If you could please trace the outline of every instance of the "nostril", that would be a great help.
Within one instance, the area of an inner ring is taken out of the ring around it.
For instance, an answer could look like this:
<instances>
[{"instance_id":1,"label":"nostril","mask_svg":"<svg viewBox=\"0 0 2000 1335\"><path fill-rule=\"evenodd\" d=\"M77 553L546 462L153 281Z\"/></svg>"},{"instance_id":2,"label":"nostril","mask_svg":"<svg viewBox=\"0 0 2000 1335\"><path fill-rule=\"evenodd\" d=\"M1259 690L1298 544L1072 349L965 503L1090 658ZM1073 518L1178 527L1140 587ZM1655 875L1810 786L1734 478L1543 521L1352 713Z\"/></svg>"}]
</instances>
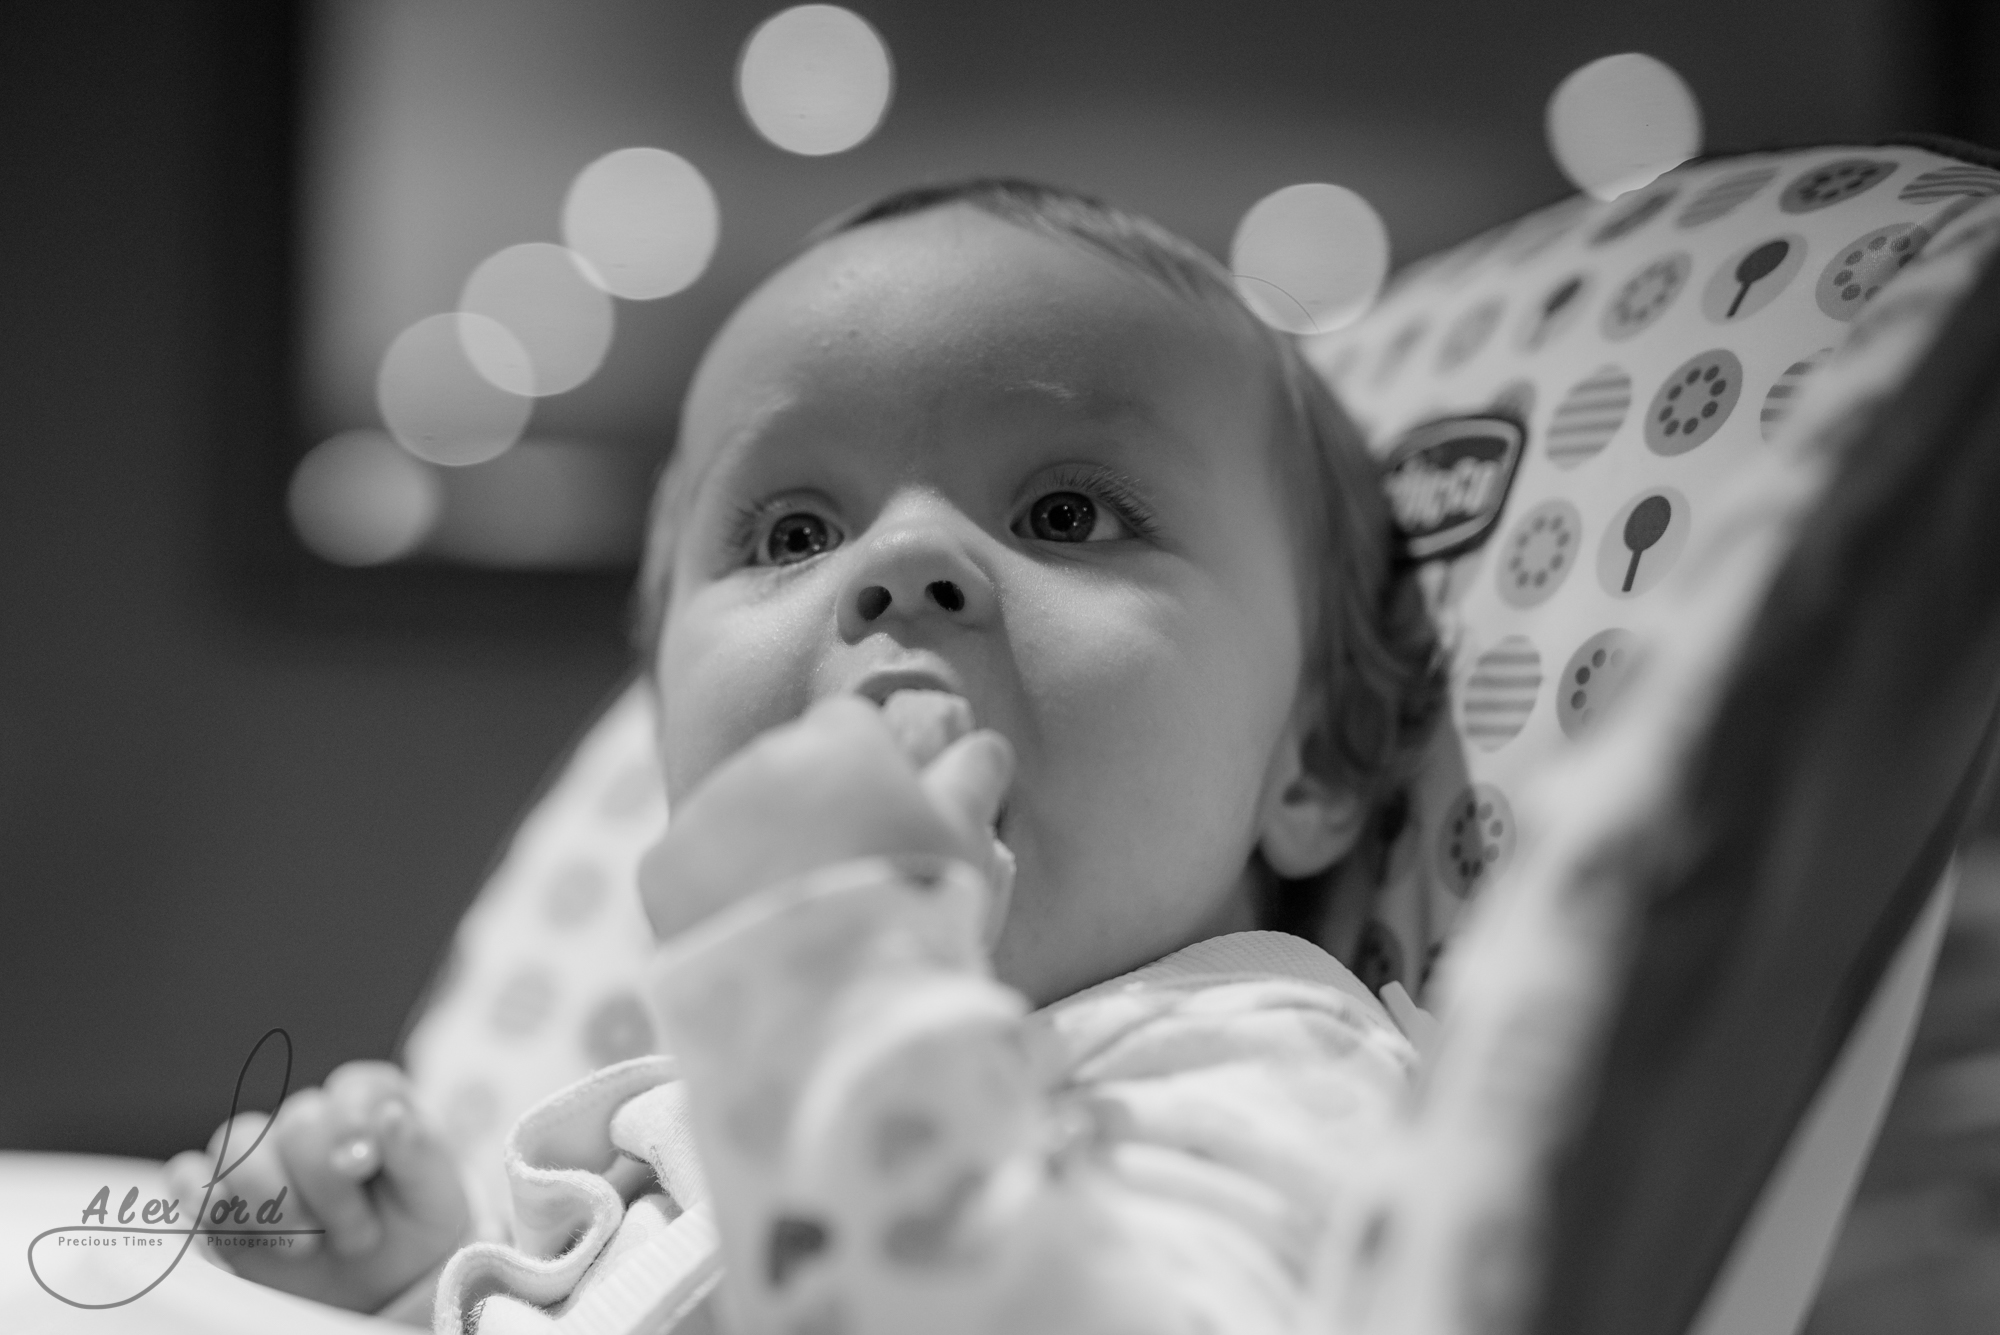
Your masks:
<instances>
[{"instance_id":1,"label":"nostril","mask_svg":"<svg viewBox=\"0 0 2000 1335\"><path fill-rule=\"evenodd\" d=\"M956 612L963 608L965 601L962 591L952 581L938 580L928 585L926 590L929 595L940 607L949 612Z\"/></svg>"},{"instance_id":2,"label":"nostril","mask_svg":"<svg viewBox=\"0 0 2000 1335\"><path fill-rule=\"evenodd\" d=\"M859 594L857 600L858 609L864 620L872 621L884 613L891 603L891 595L887 589L879 585L872 585L863 589Z\"/></svg>"}]
</instances>

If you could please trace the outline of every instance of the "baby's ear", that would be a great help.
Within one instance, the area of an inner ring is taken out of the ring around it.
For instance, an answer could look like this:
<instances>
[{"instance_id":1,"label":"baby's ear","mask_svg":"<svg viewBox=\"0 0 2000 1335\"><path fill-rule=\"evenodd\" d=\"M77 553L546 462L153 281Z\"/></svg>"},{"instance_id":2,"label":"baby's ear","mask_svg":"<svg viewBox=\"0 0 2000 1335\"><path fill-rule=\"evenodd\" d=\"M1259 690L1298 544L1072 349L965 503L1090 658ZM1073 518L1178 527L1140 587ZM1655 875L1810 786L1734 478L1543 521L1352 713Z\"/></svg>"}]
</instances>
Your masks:
<instances>
[{"instance_id":1,"label":"baby's ear","mask_svg":"<svg viewBox=\"0 0 2000 1335\"><path fill-rule=\"evenodd\" d=\"M1283 879L1298 879L1318 875L1347 855L1361 836L1366 814L1361 796L1340 777L1328 751L1328 741L1311 711L1291 725L1275 750L1266 779L1259 818L1259 849L1272 869Z\"/></svg>"}]
</instances>

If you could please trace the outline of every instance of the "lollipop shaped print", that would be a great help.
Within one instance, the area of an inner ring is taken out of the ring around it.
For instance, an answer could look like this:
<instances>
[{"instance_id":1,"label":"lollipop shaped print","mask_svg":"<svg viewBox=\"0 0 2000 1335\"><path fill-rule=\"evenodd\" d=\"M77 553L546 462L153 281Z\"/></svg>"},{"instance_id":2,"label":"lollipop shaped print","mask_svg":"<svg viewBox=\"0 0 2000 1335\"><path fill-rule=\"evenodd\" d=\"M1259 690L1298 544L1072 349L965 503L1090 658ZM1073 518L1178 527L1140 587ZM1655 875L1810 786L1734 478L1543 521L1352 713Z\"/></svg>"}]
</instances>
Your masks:
<instances>
[{"instance_id":1,"label":"lollipop shaped print","mask_svg":"<svg viewBox=\"0 0 2000 1335\"><path fill-rule=\"evenodd\" d=\"M1600 586L1614 598L1634 598L1655 586L1677 562L1688 535L1690 510L1686 497L1673 488L1654 487L1630 499L1613 518L1599 544L1597 571Z\"/></svg>"},{"instance_id":2,"label":"lollipop shaped print","mask_svg":"<svg viewBox=\"0 0 2000 1335\"><path fill-rule=\"evenodd\" d=\"M1758 242L1734 254L1720 266L1705 285L1701 302L1704 315L1713 322L1726 323L1747 318L1767 306L1787 287L1803 265L1807 248L1804 239L1794 233Z\"/></svg>"}]
</instances>

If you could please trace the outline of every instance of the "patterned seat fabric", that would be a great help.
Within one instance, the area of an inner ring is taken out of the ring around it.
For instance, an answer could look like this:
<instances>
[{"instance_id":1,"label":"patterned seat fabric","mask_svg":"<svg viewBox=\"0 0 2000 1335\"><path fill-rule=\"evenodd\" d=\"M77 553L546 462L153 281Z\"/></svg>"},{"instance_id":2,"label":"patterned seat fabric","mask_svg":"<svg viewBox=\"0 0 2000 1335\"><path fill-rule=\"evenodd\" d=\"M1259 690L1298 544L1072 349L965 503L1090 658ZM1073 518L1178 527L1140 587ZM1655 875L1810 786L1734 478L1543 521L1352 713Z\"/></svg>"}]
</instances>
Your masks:
<instances>
[{"instance_id":1,"label":"patterned seat fabric","mask_svg":"<svg viewBox=\"0 0 2000 1335\"><path fill-rule=\"evenodd\" d=\"M449 954L407 1038L403 1055L422 1102L448 1134L471 1181L486 1232L508 1198L500 1148L507 1131L528 1107L601 1066L651 1052L655 1042L640 983L654 942L635 891L637 860L665 829L665 797L654 758L651 703L642 686L634 683L597 718L513 836L510 846L459 926Z\"/></svg>"},{"instance_id":2,"label":"patterned seat fabric","mask_svg":"<svg viewBox=\"0 0 2000 1335\"><path fill-rule=\"evenodd\" d=\"M1878 292L1920 253L1991 244L2000 230L2000 173L1914 146L1885 146L1765 154L1692 164L1608 205L1572 198L1408 269L1366 319L1307 348L1391 468L1390 491L1451 653L1454 731L1425 775L1354 967L1375 986L1396 978L1418 993L1461 912L1514 856L1516 794L1527 776L1592 730L1620 686L1636 613L1675 565L1709 543L1710 504L1766 449L1804 387L1869 308L1877 325L1897 312ZM649 1050L653 1038L635 986L651 944L632 878L638 857L665 823L647 695L634 684L599 718L530 815L459 929L453 953L409 1038L405 1055L422 1097L455 1138L471 1174L502 1201L499 1140L529 1104L598 1066ZM1486 417L1521 429L1509 448L1504 427L1428 429L1442 419Z\"/></svg>"},{"instance_id":3,"label":"patterned seat fabric","mask_svg":"<svg viewBox=\"0 0 2000 1335\"><path fill-rule=\"evenodd\" d=\"M1309 353L1390 465L1389 493L1405 531L1451 536L1452 523L1484 529L1424 563L1420 577L1451 654L1453 714L1467 772L1433 763L1418 790L1411 838L1356 967L1374 983L1400 977L1417 994L1461 910L1508 863L1518 842L1514 806L1522 781L1595 727L1633 660L1631 627L1679 561L1713 543L1713 501L1769 448L1804 388L1872 306L1869 323L1929 312L1936 295L1875 298L1916 256L1990 244L2000 230L2000 172L1910 145L1763 153L1689 165L1609 204L1573 197L1410 268L1362 322L1310 344ZM1427 444L1426 423L1489 413L1526 428L1518 460L1479 470L1499 448Z\"/></svg>"}]
</instances>

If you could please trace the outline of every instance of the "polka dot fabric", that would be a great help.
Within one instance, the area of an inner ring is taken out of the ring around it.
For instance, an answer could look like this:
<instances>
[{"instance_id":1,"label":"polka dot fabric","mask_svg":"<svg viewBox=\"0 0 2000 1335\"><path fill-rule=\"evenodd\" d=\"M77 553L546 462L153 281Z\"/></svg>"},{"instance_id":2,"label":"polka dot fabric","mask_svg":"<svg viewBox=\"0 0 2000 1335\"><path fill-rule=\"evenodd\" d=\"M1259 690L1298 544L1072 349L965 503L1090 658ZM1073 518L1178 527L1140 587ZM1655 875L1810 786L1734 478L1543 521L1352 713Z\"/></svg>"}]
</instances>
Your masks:
<instances>
[{"instance_id":1,"label":"polka dot fabric","mask_svg":"<svg viewBox=\"0 0 2000 1335\"><path fill-rule=\"evenodd\" d=\"M1421 578L1453 659L1453 720L1464 743L1464 773L1440 763L1421 785L1413 834L1424 846L1397 864L1405 870L1377 926L1423 937L1376 947L1381 959L1430 961L1464 905L1506 865L1514 841L1508 804L1527 775L1591 730L1614 701L1632 661L1629 627L1669 571L1703 545L1718 491L1774 438L1810 381L1890 282L1939 234L1999 225L2000 174L1917 147L1889 146L1755 155L1686 166L1608 205L1572 198L1412 268L1361 323L1307 346L1379 453L1388 454L1412 427L1440 417L1493 412L1520 418L1528 438L1501 515L1482 547L1423 568Z\"/></svg>"},{"instance_id":2,"label":"polka dot fabric","mask_svg":"<svg viewBox=\"0 0 2000 1335\"><path fill-rule=\"evenodd\" d=\"M1737 407L1693 448L1665 453L1626 420L1595 458L1567 472L1547 459L1553 443L1539 420L1495 540L1558 495L1581 514L1580 564L1547 601L1522 610L1501 599L1492 567L1462 587L1443 570L1426 574L1460 664L1461 704L1494 649L1543 673L1524 725L1499 747L1463 746L1471 782L1440 765L1427 777L1416 827L1436 853L1393 887L1365 938L1383 959L1413 957L1406 945L1378 940L1412 920L1411 903L1481 902L1452 941L1432 994L1445 1031L1371 1208L1371 1227L1328 1257L1329 1292L1366 1294L1353 1335L1494 1335L1531 1326L1543 1284L1571 1285L1544 1324L1581 1329L1629 1329L1636 1304L1686 1292L1704 1247L1660 1250L1659 1237L1688 1238L1721 1173L1749 1172L1744 1144L1788 1115L1770 1099L1772 1066L1805 1067L1797 1033L1825 1024L1824 990L1793 1010L1790 1030L1757 1026L1767 1068L1742 1064L1688 1070L1648 1089L1645 1123L1632 1095L1607 1084L1628 978L1644 990L1635 1006L1661 1020L1647 1055L1783 1012L1775 974L1690 970L1684 935L1641 935L1663 901L1679 924L1708 912L1689 876L1740 891L1744 858L1765 869L1786 836L1663 874L1662 846L1715 848L1731 825L1689 816L1692 767L1742 722L1728 707L1773 661L1769 642L1744 661L1753 628L1800 625L1771 602L1811 583L1788 564L1809 533L1816 553L1835 543L1851 567L1898 515L1914 529L1936 513L1937 492L1885 488L1875 462L1847 459L1857 449L1915 449L1919 461L1968 458L1978 438L1909 439L1924 410L1878 434L1886 407L1920 392L1959 403L1971 377L1992 374L1989 334L1977 334L1988 364L1932 351L2000 251L2000 199L1935 153L1902 148L1803 152L1688 168L1660 183L1735 235L1695 251L1664 205L1620 244L1688 247L1693 271L1684 295L1618 356L1647 403L1684 388L1658 426L1695 417L1677 405L1728 397L1719 352L1741 365ZM1791 284L1734 332L1689 301L1721 266L1731 279L1766 237L1793 233L1810 247ZM1797 1329L1809 1287L1787 1270L1817 1273L1817 1242L1795 1234L1736 1277L1753 1286L1757 1329ZM1858 240L1913 223L1927 238L1849 321L1818 300L1815 275L1856 282ZM1694 1107L1689 1142L1645 1162L1587 1153L1578 1128L1612 1116L1653 1134ZM1852 604L1826 585L1805 593L1805 640L1841 679L1852 656L1821 645L1830 620L1851 613L1858 645L1880 638L1881 597ZM1656 1208L1663 1180L1688 1184L1674 1214L1618 1233L1619 1216L1578 1212L1557 1184L1586 1177ZM1508 282L1506 233L1452 283L1443 264L1398 296L1413 307L1486 299L1483 282ZM1494 365L1454 408L1526 373L1561 381L1604 364L1599 345L1558 366ZM1590 254L1588 213L1561 247L1535 240L1547 267L1526 266L1529 294ZM1918 833L1893 806L1874 829L1858 811L1843 846L1914 846ZM1931 541L1912 542L1900 589L1954 567L1971 549ZM1435 386L1371 400L1384 449ZM1821 1140L1810 1210L1837 1212L1845 1163ZM1757 921L1796 925L1813 915L1798 880L1779 870L1770 884L1789 904ZM1755 773L1773 748L1798 735L1775 719L1771 735L1742 740ZM1803 951L1853 950L1858 936L1786 935ZM1845 692L1843 703L1875 720L1903 702ZM1789 791L1754 798L1750 816L1797 812ZM1850 1089L1837 1118L1867 1123L1871 1110ZM1782 384L1784 407L1770 426L1754 409ZM1963 412L1929 422L1928 431L1978 430ZM1384 310L1384 348L1412 311ZM1934 737L1939 724L1917 710L1911 736ZM1935 181L1956 179L1980 190L1940 197ZM1962 535L1976 524L1961 514L1940 527ZM1576 1247L1578 1228L1611 1246ZM1885 757L1899 782L1910 755Z\"/></svg>"},{"instance_id":3,"label":"polka dot fabric","mask_svg":"<svg viewBox=\"0 0 2000 1335\"><path fill-rule=\"evenodd\" d=\"M600 716L549 789L521 824L507 852L457 929L450 955L405 1046L404 1058L422 1102L449 1135L478 1197L486 1228L499 1218L508 1198L500 1148L506 1132L528 1107L597 1068L654 1051L654 1036L640 986L653 941L635 890L637 861L665 828L665 800L653 753L652 711L644 689L635 683Z\"/></svg>"}]
</instances>

